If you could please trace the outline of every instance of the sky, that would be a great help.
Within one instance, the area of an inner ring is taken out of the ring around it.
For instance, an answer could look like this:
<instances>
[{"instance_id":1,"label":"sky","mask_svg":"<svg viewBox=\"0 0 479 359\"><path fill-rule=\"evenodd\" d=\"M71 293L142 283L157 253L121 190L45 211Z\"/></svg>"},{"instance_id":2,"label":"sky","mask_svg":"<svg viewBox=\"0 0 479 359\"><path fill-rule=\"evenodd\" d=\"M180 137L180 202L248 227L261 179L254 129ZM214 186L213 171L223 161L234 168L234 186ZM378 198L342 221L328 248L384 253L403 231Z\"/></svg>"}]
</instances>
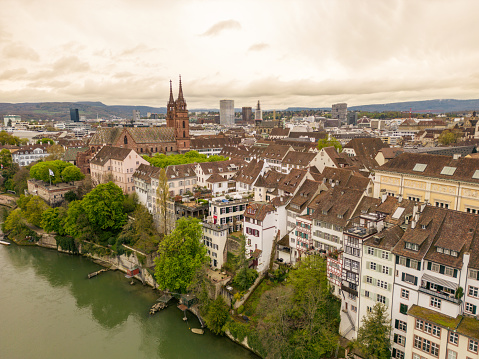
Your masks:
<instances>
[{"instance_id":1,"label":"sky","mask_svg":"<svg viewBox=\"0 0 479 359\"><path fill-rule=\"evenodd\" d=\"M236 107L255 106L259 99L263 109L283 109L289 107L330 107L332 103L343 102L354 105L448 98L461 99L479 99L479 34L478 25L479 1L470 0L162 0L2 0L0 23L0 102L100 101L108 105L141 105L164 107L168 99L170 78L176 97L180 74L188 108L218 108L220 99L233 99Z\"/></svg>"}]
</instances>

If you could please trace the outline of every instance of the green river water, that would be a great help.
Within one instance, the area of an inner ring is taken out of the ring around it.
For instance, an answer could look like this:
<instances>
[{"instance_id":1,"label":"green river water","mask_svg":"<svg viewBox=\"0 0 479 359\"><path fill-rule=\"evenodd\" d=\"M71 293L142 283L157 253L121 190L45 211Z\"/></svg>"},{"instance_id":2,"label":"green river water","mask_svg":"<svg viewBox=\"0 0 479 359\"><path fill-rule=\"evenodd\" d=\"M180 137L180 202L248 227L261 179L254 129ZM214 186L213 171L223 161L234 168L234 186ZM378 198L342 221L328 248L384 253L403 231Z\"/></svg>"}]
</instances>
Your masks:
<instances>
[{"instance_id":1,"label":"green river water","mask_svg":"<svg viewBox=\"0 0 479 359\"><path fill-rule=\"evenodd\" d=\"M38 247L21 247L14 244L0 247L0 359L110 358L114 359L161 358L209 359L220 358L258 358L253 354L226 338L216 336L207 331L202 335L193 334L187 326L200 328L197 318L189 313L187 323L182 320L183 312L176 308L176 303L171 303L168 308L150 317L147 311L159 296L151 289L140 284L131 285L122 272L106 272L93 279L87 279L87 274L102 268L90 260L79 256L73 256Z\"/></svg>"}]
</instances>

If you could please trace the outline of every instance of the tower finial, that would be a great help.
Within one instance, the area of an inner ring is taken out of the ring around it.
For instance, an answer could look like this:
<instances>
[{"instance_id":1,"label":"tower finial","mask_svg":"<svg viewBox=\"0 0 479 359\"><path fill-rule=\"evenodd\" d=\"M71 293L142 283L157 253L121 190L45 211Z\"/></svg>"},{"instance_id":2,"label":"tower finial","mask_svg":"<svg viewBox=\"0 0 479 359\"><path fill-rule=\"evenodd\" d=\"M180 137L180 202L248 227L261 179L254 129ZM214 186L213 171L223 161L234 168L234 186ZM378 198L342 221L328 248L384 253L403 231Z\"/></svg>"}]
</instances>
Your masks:
<instances>
[{"instance_id":1,"label":"tower finial","mask_svg":"<svg viewBox=\"0 0 479 359\"><path fill-rule=\"evenodd\" d=\"M174 99L172 91L172 82L170 79L170 90L169 103L172 104L174 103Z\"/></svg>"},{"instance_id":2,"label":"tower finial","mask_svg":"<svg viewBox=\"0 0 479 359\"><path fill-rule=\"evenodd\" d=\"M183 93L182 88L181 74L180 76L179 74L179 89L178 100L180 101L184 101Z\"/></svg>"}]
</instances>

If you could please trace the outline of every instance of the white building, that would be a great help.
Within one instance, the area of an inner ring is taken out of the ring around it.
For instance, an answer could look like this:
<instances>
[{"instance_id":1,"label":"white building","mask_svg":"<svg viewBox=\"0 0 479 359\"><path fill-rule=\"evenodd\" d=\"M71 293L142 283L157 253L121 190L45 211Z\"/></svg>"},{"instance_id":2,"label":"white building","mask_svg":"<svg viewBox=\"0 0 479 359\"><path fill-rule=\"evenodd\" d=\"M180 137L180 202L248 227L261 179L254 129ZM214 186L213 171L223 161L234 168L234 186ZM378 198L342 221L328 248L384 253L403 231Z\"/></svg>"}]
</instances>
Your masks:
<instances>
[{"instance_id":1,"label":"white building","mask_svg":"<svg viewBox=\"0 0 479 359\"><path fill-rule=\"evenodd\" d=\"M220 124L223 125L234 125L235 112L234 111L234 100L220 100Z\"/></svg>"},{"instance_id":2,"label":"white building","mask_svg":"<svg viewBox=\"0 0 479 359\"><path fill-rule=\"evenodd\" d=\"M27 166L34 162L41 160L49 155L47 151L47 145L43 145L37 144L39 145L30 145L21 147L20 149L12 153L12 161L20 166Z\"/></svg>"}]
</instances>

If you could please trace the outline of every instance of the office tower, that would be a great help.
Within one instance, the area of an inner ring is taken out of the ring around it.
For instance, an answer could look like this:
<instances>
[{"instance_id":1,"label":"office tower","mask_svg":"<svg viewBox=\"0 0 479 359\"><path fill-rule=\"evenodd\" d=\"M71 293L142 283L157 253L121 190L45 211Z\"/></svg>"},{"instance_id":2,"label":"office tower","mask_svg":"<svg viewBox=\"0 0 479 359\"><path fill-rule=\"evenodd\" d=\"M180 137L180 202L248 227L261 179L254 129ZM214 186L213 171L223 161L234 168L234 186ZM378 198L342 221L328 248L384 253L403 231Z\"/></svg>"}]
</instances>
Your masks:
<instances>
[{"instance_id":1,"label":"office tower","mask_svg":"<svg viewBox=\"0 0 479 359\"><path fill-rule=\"evenodd\" d=\"M358 114L356 111L352 111L347 113L347 124L355 126L357 124Z\"/></svg>"},{"instance_id":2,"label":"office tower","mask_svg":"<svg viewBox=\"0 0 479 359\"><path fill-rule=\"evenodd\" d=\"M133 110L133 114L132 121L133 122L139 121L141 117L140 115L140 111L138 110Z\"/></svg>"},{"instance_id":3,"label":"office tower","mask_svg":"<svg viewBox=\"0 0 479 359\"><path fill-rule=\"evenodd\" d=\"M79 122L80 120L79 114L79 110L77 109L71 108L70 111L70 117L72 122Z\"/></svg>"},{"instance_id":4,"label":"office tower","mask_svg":"<svg viewBox=\"0 0 479 359\"><path fill-rule=\"evenodd\" d=\"M252 108L250 107L242 107L242 121L245 122L250 122L252 119Z\"/></svg>"},{"instance_id":5,"label":"office tower","mask_svg":"<svg viewBox=\"0 0 479 359\"><path fill-rule=\"evenodd\" d=\"M346 123L347 119L347 104L345 103L340 103L336 104L332 104L332 110L331 114L333 119L339 119L341 123Z\"/></svg>"},{"instance_id":6,"label":"office tower","mask_svg":"<svg viewBox=\"0 0 479 359\"><path fill-rule=\"evenodd\" d=\"M232 100L220 100L220 124L225 125L233 125L234 123L234 101Z\"/></svg>"}]
</instances>

